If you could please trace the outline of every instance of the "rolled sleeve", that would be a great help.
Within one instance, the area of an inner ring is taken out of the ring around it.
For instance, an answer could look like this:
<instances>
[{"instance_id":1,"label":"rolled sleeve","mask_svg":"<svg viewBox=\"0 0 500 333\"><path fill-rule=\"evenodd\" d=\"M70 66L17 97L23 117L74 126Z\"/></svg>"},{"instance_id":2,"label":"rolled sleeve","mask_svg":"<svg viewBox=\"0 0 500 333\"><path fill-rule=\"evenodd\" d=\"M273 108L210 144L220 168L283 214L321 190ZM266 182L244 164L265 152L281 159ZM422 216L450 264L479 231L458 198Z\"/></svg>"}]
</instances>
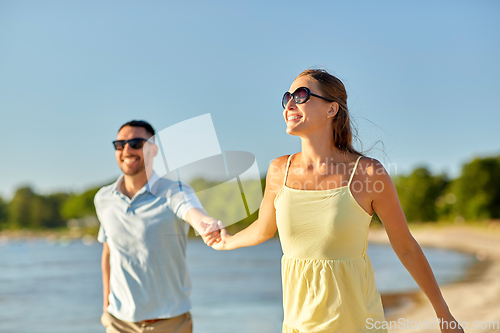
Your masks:
<instances>
[{"instance_id":1,"label":"rolled sleeve","mask_svg":"<svg viewBox=\"0 0 500 333\"><path fill-rule=\"evenodd\" d=\"M107 242L107 237L104 229L102 225L101 225L99 229L98 236L97 235L97 240L101 243Z\"/></svg>"},{"instance_id":2,"label":"rolled sleeve","mask_svg":"<svg viewBox=\"0 0 500 333\"><path fill-rule=\"evenodd\" d=\"M99 205L102 188L96 193L96 194L94 198L94 205L96 212L97 217L100 223L101 221L98 207ZM97 238L97 240L101 243L107 242L107 236L106 234L103 226L101 222Z\"/></svg>"},{"instance_id":3,"label":"rolled sleeve","mask_svg":"<svg viewBox=\"0 0 500 333\"><path fill-rule=\"evenodd\" d=\"M186 216L189 210L193 208L197 208L201 210L206 213L201 203L195 193L194 189L190 186L184 183L180 182L176 182L172 187L170 191L171 195L169 199L170 207L177 217L183 219L181 220L186 220Z\"/></svg>"}]
</instances>

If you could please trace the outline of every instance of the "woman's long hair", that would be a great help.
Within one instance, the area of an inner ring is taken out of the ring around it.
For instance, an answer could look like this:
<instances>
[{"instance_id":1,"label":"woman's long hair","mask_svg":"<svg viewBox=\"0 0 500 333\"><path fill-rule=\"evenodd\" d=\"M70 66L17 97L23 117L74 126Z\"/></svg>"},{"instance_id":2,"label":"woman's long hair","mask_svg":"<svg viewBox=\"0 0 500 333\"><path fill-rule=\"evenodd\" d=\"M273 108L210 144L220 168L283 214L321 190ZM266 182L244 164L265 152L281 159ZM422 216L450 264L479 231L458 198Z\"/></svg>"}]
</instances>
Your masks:
<instances>
[{"instance_id":1,"label":"woman's long hair","mask_svg":"<svg viewBox=\"0 0 500 333\"><path fill-rule=\"evenodd\" d=\"M335 146L346 153L352 153L363 156L366 156L354 148L352 144L353 140L353 133L349 111L347 105L347 93L344 85L340 80L323 69L307 69L298 75L297 78L307 76L311 77L318 82L322 91L324 97L328 98L338 103L339 107L337 114L333 118L333 138ZM357 140L357 136L355 133L354 135Z\"/></svg>"}]
</instances>

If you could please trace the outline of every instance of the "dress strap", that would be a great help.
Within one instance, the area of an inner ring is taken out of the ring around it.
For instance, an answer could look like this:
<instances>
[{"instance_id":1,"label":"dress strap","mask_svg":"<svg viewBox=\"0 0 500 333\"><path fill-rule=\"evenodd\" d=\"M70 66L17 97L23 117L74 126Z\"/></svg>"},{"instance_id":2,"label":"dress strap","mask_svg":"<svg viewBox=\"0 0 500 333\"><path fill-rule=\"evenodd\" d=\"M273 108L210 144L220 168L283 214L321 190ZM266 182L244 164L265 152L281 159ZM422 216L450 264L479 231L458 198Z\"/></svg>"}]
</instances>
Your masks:
<instances>
[{"instance_id":1,"label":"dress strap","mask_svg":"<svg viewBox=\"0 0 500 333\"><path fill-rule=\"evenodd\" d=\"M289 156L287 160L287 164L284 178L283 185L284 187L286 182L286 181L289 167L292 154L290 155Z\"/></svg>"},{"instance_id":2,"label":"dress strap","mask_svg":"<svg viewBox=\"0 0 500 333\"><path fill-rule=\"evenodd\" d=\"M353 171L351 174L348 185L349 188L350 186L350 185L356 171L357 166L359 161L362 156L359 156L357 160L356 161Z\"/></svg>"}]
</instances>

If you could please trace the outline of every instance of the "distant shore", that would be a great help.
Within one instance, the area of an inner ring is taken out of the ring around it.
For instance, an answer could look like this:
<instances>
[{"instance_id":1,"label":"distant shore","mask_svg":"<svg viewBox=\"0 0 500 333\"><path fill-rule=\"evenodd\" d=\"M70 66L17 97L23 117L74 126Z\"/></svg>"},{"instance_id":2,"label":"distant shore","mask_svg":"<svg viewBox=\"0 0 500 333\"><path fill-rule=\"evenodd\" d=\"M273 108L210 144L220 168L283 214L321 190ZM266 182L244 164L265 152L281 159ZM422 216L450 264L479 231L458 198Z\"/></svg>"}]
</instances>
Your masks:
<instances>
[{"instance_id":1,"label":"distant shore","mask_svg":"<svg viewBox=\"0 0 500 333\"><path fill-rule=\"evenodd\" d=\"M469 269L467 275L463 280L453 283L440 286L443 296L455 318L469 327L465 332L497 332L497 330L474 328L474 323L485 326L490 323L494 324L500 322L500 221L490 221L471 225L431 224L410 225L410 229L413 236L421 246L445 248L474 254L479 261ZM388 332L440 332L439 328L417 328L416 324L435 321L436 316L432 307L424 293L420 290L406 293L381 294L384 306L392 310L386 315L386 321L397 321L403 317L405 322L415 323L413 328L403 328L395 325ZM389 244L387 234L383 228L372 228L369 234L368 241L375 243Z\"/></svg>"},{"instance_id":2,"label":"distant shore","mask_svg":"<svg viewBox=\"0 0 500 333\"><path fill-rule=\"evenodd\" d=\"M98 229L90 227L91 228L75 228L71 229L67 228L36 230L25 229L17 230L4 230L0 231L0 245L7 243L8 241L39 240L44 240L52 244L56 244L67 245L71 242L77 240L82 242L87 245L90 245L97 242L97 233Z\"/></svg>"}]
</instances>

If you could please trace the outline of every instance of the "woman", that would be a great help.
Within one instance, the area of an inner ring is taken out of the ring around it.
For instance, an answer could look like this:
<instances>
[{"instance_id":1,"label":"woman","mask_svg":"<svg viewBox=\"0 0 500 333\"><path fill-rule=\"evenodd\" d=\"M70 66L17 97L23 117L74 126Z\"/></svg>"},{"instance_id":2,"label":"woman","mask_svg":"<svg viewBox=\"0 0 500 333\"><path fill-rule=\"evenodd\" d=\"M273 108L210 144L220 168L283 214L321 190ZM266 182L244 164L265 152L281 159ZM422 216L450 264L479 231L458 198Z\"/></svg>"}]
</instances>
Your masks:
<instances>
[{"instance_id":1,"label":"woman","mask_svg":"<svg viewBox=\"0 0 500 333\"><path fill-rule=\"evenodd\" d=\"M341 81L324 70L313 69L302 72L294 81L283 97L284 117L287 124L287 133L301 137L301 153L279 157L271 163L267 175L265 192L257 220L247 228L232 236L221 229L221 241L212 246L217 250L227 250L259 244L272 237L278 229L283 252L282 269L284 314L283 332L388 332L380 327L385 319L379 293L375 286L373 268L366 252L368 227L375 211L383 223L393 248L403 264L432 303L437 317L448 323L440 328L442 332L462 332L449 310L423 252L410 233L392 180L380 162L364 156L352 147L352 136L345 88Z\"/></svg>"}]
</instances>

